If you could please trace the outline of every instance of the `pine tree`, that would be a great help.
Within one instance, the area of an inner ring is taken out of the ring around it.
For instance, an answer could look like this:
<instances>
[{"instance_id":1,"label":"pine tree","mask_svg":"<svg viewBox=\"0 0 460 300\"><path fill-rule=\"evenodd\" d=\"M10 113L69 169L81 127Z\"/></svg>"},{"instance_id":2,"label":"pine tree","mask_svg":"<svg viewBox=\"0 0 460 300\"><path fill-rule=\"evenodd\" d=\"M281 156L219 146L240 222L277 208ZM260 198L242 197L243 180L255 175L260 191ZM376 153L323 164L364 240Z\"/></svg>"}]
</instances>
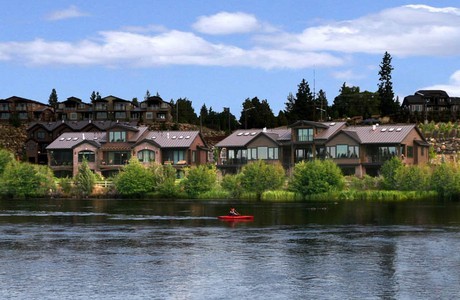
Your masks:
<instances>
[{"instance_id":1,"label":"pine tree","mask_svg":"<svg viewBox=\"0 0 460 300\"><path fill-rule=\"evenodd\" d=\"M389 116L397 114L399 110L399 106L395 100L394 95L391 72L392 72L393 68L391 64L392 59L391 55L387 52L385 52L380 66L379 77L378 92L380 100L380 111L382 116Z\"/></svg>"},{"instance_id":2,"label":"pine tree","mask_svg":"<svg viewBox=\"0 0 460 300\"><path fill-rule=\"evenodd\" d=\"M50 106L52 107L54 112L56 111L58 104L58 98L56 90L53 88L51 93L49 97L49 101L48 101Z\"/></svg>"}]
</instances>

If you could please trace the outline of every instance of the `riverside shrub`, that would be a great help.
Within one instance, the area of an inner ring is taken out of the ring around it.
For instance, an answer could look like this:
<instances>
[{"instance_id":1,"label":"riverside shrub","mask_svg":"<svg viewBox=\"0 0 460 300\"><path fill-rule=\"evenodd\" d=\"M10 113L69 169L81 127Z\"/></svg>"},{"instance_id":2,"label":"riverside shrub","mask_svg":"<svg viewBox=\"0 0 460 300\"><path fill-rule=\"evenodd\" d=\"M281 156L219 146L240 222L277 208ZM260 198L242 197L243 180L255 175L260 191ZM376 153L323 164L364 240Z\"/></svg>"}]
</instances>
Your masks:
<instances>
[{"instance_id":1,"label":"riverside shrub","mask_svg":"<svg viewBox=\"0 0 460 300\"><path fill-rule=\"evenodd\" d=\"M133 156L129 161L129 164L125 165L118 175L116 175L114 179L114 184L117 191L120 195L131 197L138 197L143 196L147 193L154 191L155 186L156 182L154 173L150 169L143 166L136 157Z\"/></svg>"},{"instance_id":2,"label":"riverside shrub","mask_svg":"<svg viewBox=\"0 0 460 300\"><path fill-rule=\"evenodd\" d=\"M217 171L214 165L200 165L199 166L190 168L186 171L186 175L181 183L187 195L193 198L197 197L201 193L207 192L211 190L216 186L217 180Z\"/></svg>"},{"instance_id":3,"label":"riverside shrub","mask_svg":"<svg viewBox=\"0 0 460 300\"><path fill-rule=\"evenodd\" d=\"M283 167L278 163L273 164L269 164L262 160L257 160L259 161L252 162L244 166L239 176L240 184L244 191L256 193L257 200L260 200L263 192L269 190L274 190L278 189L284 185L285 179L285 173Z\"/></svg>"},{"instance_id":4,"label":"riverside shrub","mask_svg":"<svg viewBox=\"0 0 460 300\"><path fill-rule=\"evenodd\" d=\"M339 167L331 160L314 160L312 161L303 161L295 165L289 185L289 189L303 196L304 197L313 194L317 194L329 192L342 189L344 186L344 177Z\"/></svg>"},{"instance_id":5,"label":"riverside shrub","mask_svg":"<svg viewBox=\"0 0 460 300\"><path fill-rule=\"evenodd\" d=\"M398 185L398 180L396 177L398 169L404 167L403 163L402 162L398 157L394 156L383 164L380 171L383 177L382 187L389 190L396 189Z\"/></svg>"},{"instance_id":6,"label":"riverside shrub","mask_svg":"<svg viewBox=\"0 0 460 300\"><path fill-rule=\"evenodd\" d=\"M460 195L460 172L459 168L455 164L449 163L444 162L434 168L431 178L431 185L432 189L436 191L441 198L450 199L454 196Z\"/></svg>"},{"instance_id":7,"label":"riverside shrub","mask_svg":"<svg viewBox=\"0 0 460 300\"><path fill-rule=\"evenodd\" d=\"M83 159L82 163L78 166L78 172L75 177L74 181L76 188L78 194L82 196L87 196L91 194L95 185L96 181L96 176L91 170L86 159Z\"/></svg>"}]
</instances>

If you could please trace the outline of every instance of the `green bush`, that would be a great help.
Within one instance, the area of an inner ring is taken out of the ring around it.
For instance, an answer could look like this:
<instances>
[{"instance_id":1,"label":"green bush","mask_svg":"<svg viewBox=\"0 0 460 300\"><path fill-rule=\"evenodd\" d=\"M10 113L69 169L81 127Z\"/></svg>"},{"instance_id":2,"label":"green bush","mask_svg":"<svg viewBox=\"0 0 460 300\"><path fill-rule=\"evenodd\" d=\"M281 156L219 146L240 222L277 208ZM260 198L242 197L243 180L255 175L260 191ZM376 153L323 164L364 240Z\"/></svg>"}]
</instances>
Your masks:
<instances>
[{"instance_id":1,"label":"green bush","mask_svg":"<svg viewBox=\"0 0 460 300\"><path fill-rule=\"evenodd\" d=\"M256 197L259 201L263 192L269 190L274 190L278 189L284 185L285 179L285 173L283 167L279 164L268 164L262 160L259 160L248 164L243 167L239 177L243 190L247 192L252 192L256 194Z\"/></svg>"},{"instance_id":2,"label":"green bush","mask_svg":"<svg viewBox=\"0 0 460 300\"><path fill-rule=\"evenodd\" d=\"M0 177L0 193L4 195L21 198L30 197L42 197L48 195L51 190L52 192L55 188L54 180L52 171L48 167L35 165L28 163L18 162L14 160L8 163Z\"/></svg>"},{"instance_id":3,"label":"green bush","mask_svg":"<svg viewBox=\"0 0 460 300\"><path fill-rule=\"evenodd\" d=\"M211 165L200 165L200 166L189 168L191 169L186 170L186 175L180 184L183 186L184 190L190 197L195 198L200 194L212 190L216 186L217 180L217 172L215 166Z\"/></svg>"},{"instance_id":4,"label":"green bush","mask_svg":"<svg viewBox=\"0 0 460 300\"><path fill-rule=\"evenodd\" d=\"M395 179L398 185L394 188L405 191L420 191L429 190L430 182L430 176L429 169L425 167L413 165L408 165L397 169L396 172Z\"/></svg>"},{"instance_id":5,"label":"green bush","mask_svg":"<svg viewBox=\"0 0 460 300\"><path fill-rule=\"evenodd\" d=\"M222 179L221 186L224 190L228 192L229 196L236 199L240 198L242 193L241 182L239 175L227 174L229 175L225 175Z\"/></svg>"},{"instance_id":6,"label":"green bush","mask_svg":"<svg viewBox=\"0 0 460 300\"><path fill-rule=\"evenodd\" d=\"M154 173L150 170L142 165L137 158L133 156L129 161L129 164L125 165L121 171L114 178L114 184L117 191L120 195L131 197L143 197L146 193L153 192L157 182Z\"/></svg>"},{"instance_id":7,"label":"green bush","mask_svg":"<svg viewBox=\"0 0 460 300\"><path fill-rule=\"evenodd\" d=\"M455 164L449 163L444 162L434 168L431 178L431 183L432 189L436 191L439 197L448 199L452 199L452 197L460 195L460 174L459 169Z\"/></svg>"},{"instance_id":8,"label":"green bush","mask_svg":"<svg viewBox=\"0 0 460 300\"><path fill-rule=\"evenodd\" d=\"M295 165L289 186L290 190L300 194L304 197L308 195L324 193L342 189L345 182L344 177L339 167L331 160L315 160L311 161L303 161Z\"/></svg>"},{"instance_id":9,"label":"green bush","mask_svg":"<svg viewBox=\"0 0 460 300\"><path fill-rule=\"evenodd\" d=\"M0 175L3 173L8 163L15 160L14 157L13 153L12 153L9 151L4 149L0 149Z\"/></svg>"},{"instance_id":10,"label":"green bush","mask_svg":"<svg viewBox=\"0 0 460 300\"><path fill-rule=\"evenodd\" d=\"M402 168L404 166L402 162L399 158L395 156L385 162L382 166L380 171L383 177L382 187L389 190L393 189L397 189L398 183L396 176L398 169Z\"/></svg>"}]
</instances>

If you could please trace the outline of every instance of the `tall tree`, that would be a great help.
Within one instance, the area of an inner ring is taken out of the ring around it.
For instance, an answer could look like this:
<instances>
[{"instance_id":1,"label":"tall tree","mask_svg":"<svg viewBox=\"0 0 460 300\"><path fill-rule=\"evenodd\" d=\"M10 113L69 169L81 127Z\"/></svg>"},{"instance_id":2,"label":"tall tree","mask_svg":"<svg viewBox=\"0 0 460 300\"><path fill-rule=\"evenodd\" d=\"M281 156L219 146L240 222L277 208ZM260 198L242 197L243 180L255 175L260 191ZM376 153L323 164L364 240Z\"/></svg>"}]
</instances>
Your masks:
<instances>
[{"instance_id":1,"label":"tall tree","mask_svg":"<svg viewBox=\"0 0 460 300\"><path fill-rule=\"evenodd\" d=\"M319 110L319 116L318 120L323 121L327 121L328 119L328 112L327 114L328 108L328 103L325 92L321 89L318 93L316 99L315 98L316 104L316 109Z\"/></svg>"},{"instance_id":2,"label":"tall tree","mask_svg":"<svg viewBox=\"0 0 460 300\"><path fill-rule=\"evenodd\" d=\"M198 118L196 114L192 105L192 101L187 99L188 98L179 98L175 103L172 99L170 103L172 107L172 112L173 116L175 113L178 123L186 123L198 125L199 123Z\"/></svg>"},{"instance_id":3,"label":"tall tree","mask_svg":"<svg viewBox=\"0 0 460 300\"><path fill-rule=\"evenodd\" d=\"M48 104L53 108L53 112L55 112L58 106L58 96L56 90L53 88L49 97Z\"/></svg>"},{"instance_id":4,"label":"tall tree","mask_svg":"<svg viewBox=\"0 0 460 300\"><path fill-rule=\"evenodd\" d=\"M380 98L380 109L381 115L385 116L389 116L397 114L399 110L399 104L395 101L394 96L392 78L391 74L393 69L391 63L392 59L391 55L386 51L380 65L379 75L378 94Z\"/></svg>"},{"instance_id":5,"label":"tall tree","mask_svg":"<svg viewBox=\"0 0 460 300\"><path fill-rule=\"evenodd\" d=\"M316 120L316 108L314 98L308 83L304 78L298 86L298 90L296 94L295 99L290 93L287 100L286 107L285 111L287 119L289 123L293 123L298 120Z\"/></svg>"},{"instance_id":6,"label":"tall tree","mask_svg":"<svg viewBox=\"0 0 460 300\"><path fill-rule=\"evenodd\" d=\"M370 118L371 116L379 113L379 98L377 93L373 93L368 91L361 92L359 87L353 86L349 87L344 83L340 91L340 93L335 99L330 111L334 118L344 118L357 116L361 116L363 119Z\"/></svg>"},{"instance_id":7,"label":"tall tree","mask_svg":"<svg viewBox=\"0 0 460 300\"><path fill-rule=\"evenodd\" d=\"M240 116L240 124L245 128L261 128L265 127L272 128L276 125L276 120L274 115L266 99L260 101L257 96L251 99L247 98L242 105L243 109Z\"/></svg>"}]
</instances>

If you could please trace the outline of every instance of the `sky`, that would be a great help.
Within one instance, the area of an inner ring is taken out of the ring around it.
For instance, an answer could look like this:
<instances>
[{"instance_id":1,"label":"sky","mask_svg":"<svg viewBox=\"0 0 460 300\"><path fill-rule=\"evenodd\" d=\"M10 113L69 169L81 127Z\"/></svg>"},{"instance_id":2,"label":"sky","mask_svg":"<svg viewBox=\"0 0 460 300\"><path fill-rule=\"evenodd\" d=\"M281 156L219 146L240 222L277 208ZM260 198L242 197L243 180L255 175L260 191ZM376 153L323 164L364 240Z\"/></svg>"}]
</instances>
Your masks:
<instances>
[{"instance_id":1,"label":"sky","mask_svg":"<svg viewBox=\"0 0 460 300\"><path fill-rule=\"evenodd\" d=\"M460 97L460 2L456 0L421 1L325 0L167 0L99 1L33 0L2 1L0 12L0 99L16 96L47 103L52 89L56 89L59 102L73 96L88 102L92 91L98 91L102 97L112 95L129 101L136 97L142 102L147 90L153 95L158 94L166 101L188 98L198 115L203 104L219 113L227 106L238 119L245 99L257 97L268 102L275 115L284 108L289 93L296 94L299 82L305 79L313 92L325 91L330 106L343 84L359 87L361 91L377 91L380 66L386 50L391 56L393 90L400 100L420 89L443 89L451 96Z\"/></svg>"}]
</instances>

